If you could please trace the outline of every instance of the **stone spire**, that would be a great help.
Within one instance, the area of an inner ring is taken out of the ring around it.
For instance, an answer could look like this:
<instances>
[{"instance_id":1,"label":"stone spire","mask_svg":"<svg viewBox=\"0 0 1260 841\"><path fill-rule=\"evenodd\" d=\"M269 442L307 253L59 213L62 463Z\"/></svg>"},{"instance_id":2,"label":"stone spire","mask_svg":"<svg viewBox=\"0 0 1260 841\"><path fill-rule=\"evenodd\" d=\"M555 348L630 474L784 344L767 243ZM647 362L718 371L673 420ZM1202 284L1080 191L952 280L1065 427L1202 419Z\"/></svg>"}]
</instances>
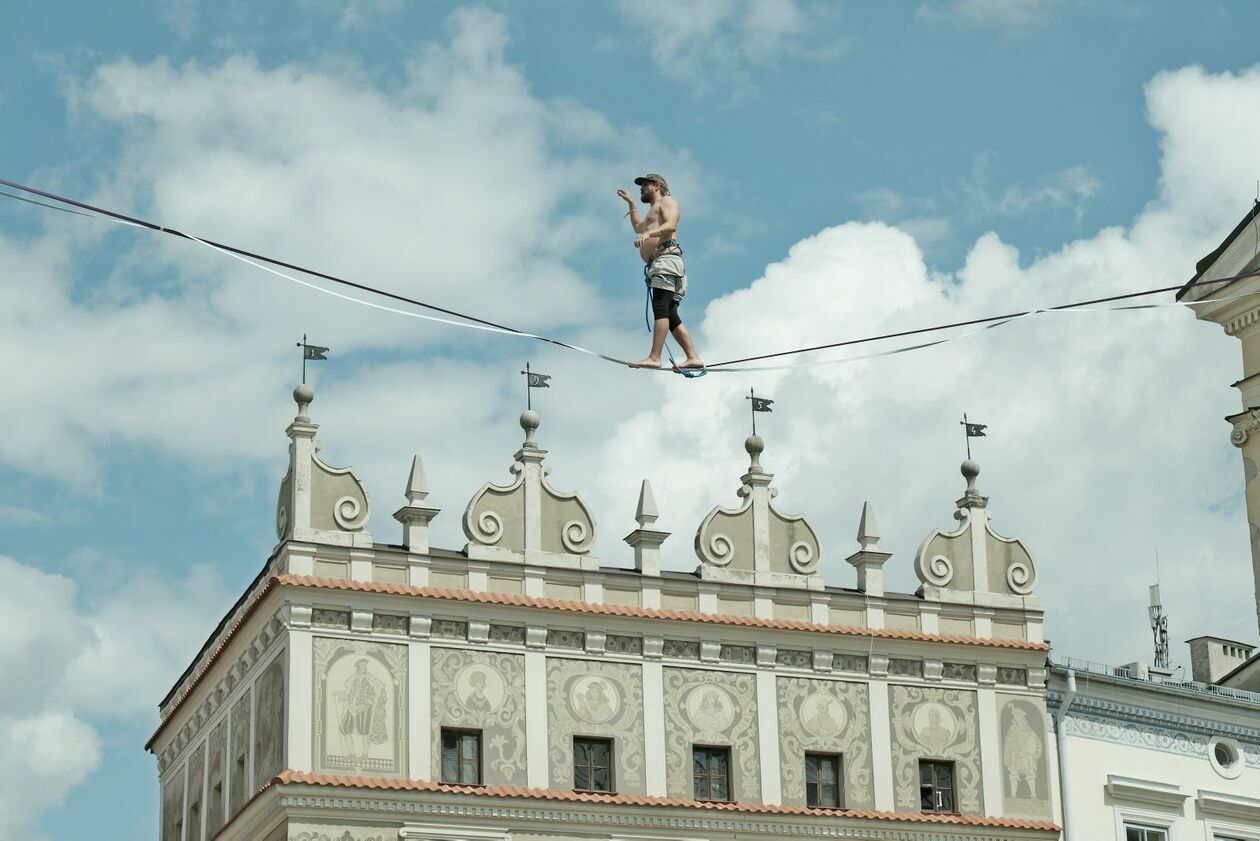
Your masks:
<instances>
[{"instance_id":1,"label":"stone spire","mask_svg":"<svg viewBox=\"0 0 1260 841\"><path fill-rule=\"evenodd\" d=\"M1036 566L1031 556L1020 540L1000 536L991 527L987 499L976 489L976 481L981 471L978 463L969 459L962 463L961 471L967 483L965 493L956 503L957 508L954 517L963 525L953 533L934 530L925 540L916 554L915 570L922 584L920 591L926 600L995 606L1034 607L1037 601L1032 595L1036 580Z\"/></svg>"},{"instance_id":2,"label":"stone spire","mask_svg":"<svg viewBox=\"0 0 1260 841\"><path fill-rule=\"evenodd\" d=\"M285 432L291 440L289 469L282 481L278 500L276 524L278 538L353 547L372 547L372 536L363 529L370 514L370 502L366 490L351 468L331 468L317 456L321 447L315 436L318 426L311 421L309 412L316 393L311 385L303 383L294 388L293 397L298 407L297 415Z\"/></svg>"},{"instance_id":3,"label":"stone spire","mask_svg":"<svg viewBox=\"0 0 1260 841\"><path fill-rule=\"evenodd\" d=\"M405 493L408 503L393 514L396 520L403 524L404 530L403 545L412 553L426 553L429 549L429 523L439 513L440 509L422 504L429 494L427 479L421 457L418 454L414 456Z\"/></svg>"},{"instance_id":4,"label":"stone spire","mask_svg":"<svg viewBox=\"0 0 1260 841\"><path fill-rule=\"evenodd\" d=\"M635 570L645 575L658 576L660 572L660 547L671 533L658 530L652 528L659 516L650 481L643 479L635 516L638 527L623 539L634 549Z\"/></svg>"},{"instance_id":5,"label":"stone spire","mask_svg":"<svg viewBox=\"0 0 1260 841\"><path fill-rule=\"evenodd\" d=\"M701 563L698 574L705 579L735 581L771 586L823 589L823 581L817 570L820 558L820 546L815 532L802 516L781 514L771 503L778 492L770 486L773 476L764 470L760 460L765 447L762 437L754 434L746 439L745 449L750 458L750 466L741 479L741 486L737 494L745 503L738 509L715 507L705 518L696 532L695 549Z\"/></svg>"},{"instance_id":6,"label":"stone spire","mask_svg":"<svg viewBox=\"0 0 1260 841\"><path fill-rule=\"evenodd\" d=\"M878 527L871 503L868 501L864 503L858 528L857 539L860 549L845 560L857 569L857 589L866 593L870 596L884 596L883 566L892 554L874 550L880 538Z\"/></svg>"},{"instance_id":7,"label":"stone spire","mask_svg":"<svg viewBox=\"0 0 1260 841\"><path fill-rule=\"evenodd\" d=\"M537 444L535 434L541 423L537 411L528 410L520 415L520 424L526 436L509 469L517 478L510 486L499 486L487 482L473 497L463 514L463 529L470 542L464 547L470 559L494 560L576 568L597 569L598 563L589 553L595 538L595 522L581 498L576 493L566 494L552 489L546 479L549 470L543 465L547 452Z\"/></svg>"}]
</instances>

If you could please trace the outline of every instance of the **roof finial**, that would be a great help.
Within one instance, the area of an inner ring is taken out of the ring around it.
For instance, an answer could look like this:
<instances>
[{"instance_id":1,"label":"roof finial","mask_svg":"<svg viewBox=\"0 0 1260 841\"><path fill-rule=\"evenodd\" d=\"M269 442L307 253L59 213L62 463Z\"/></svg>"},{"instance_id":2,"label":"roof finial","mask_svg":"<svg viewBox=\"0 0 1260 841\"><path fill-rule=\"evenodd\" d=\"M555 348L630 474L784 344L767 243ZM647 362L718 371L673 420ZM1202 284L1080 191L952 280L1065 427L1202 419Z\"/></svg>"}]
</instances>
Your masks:
<instances>
[{"instance_id":1,"label":"roof finial","mask_svg":"<svg viewBox=\"0 0 1260 841\"><path fill-rule=\"evenodd\" d=\"M526 435L526 439L522 447L529 449L538 449L534 435L540 424L540 417L538 413L532 409L528 409L520 415L520 424Z\"/></svg>"},{"instance_id":2,"label":"roof finial","mask_svg":"<svg viewBox=\"0 0 1260 841\"><path fill-rule=\"evenodd\" d=\"M636 522L641 529L652 527L660 516L649 480L643 479L635 515Z\"/></svg>"},{"instance_id":3,"label":"roof finial","mask_svg":"<svg viewBox=\"0 0 1260 841\"><path fill-rule=\"evenodd\" d=\"M416 454L413 458L405 495L409 502L423 501L429 494L429 490L424 466L420 455Z\"/></svg>"},{"instance_id":4,"label":"roof finial","mask_svg":"<svg viewBox=\"0 0 1260 841\"><path fill-rule=\"evenodd\" d=\"M309 415L309 404L314 401L315 393L315 389L309 384L304 382L295 387L293 393L293 397L298 406L298 413L295 420L306 422L310 420Z\"/></svg>"},{"instance_id":5,"label":"roof finial","mask_svg":"<svg viewBox=\"0 0 1260 841\"><path fill-rule=\"evenodd\" d=\"M880 538L878 525L870 502L866 501L863 506L857 536L861 551L874 549Z\"/></svg>"},{"instance_id":6,"label":"roof finial","mask_svg":"<svg viewBox=\"0 0 1260 841\"><path fill-rule=\"evenodd\" d=\"M760 456L764 449L764 441L761 436L754 433L747 438L745 444L745 449L751 458L750 471L759 472L763 469L760 464Z\"/></svg>"}]
</instances>

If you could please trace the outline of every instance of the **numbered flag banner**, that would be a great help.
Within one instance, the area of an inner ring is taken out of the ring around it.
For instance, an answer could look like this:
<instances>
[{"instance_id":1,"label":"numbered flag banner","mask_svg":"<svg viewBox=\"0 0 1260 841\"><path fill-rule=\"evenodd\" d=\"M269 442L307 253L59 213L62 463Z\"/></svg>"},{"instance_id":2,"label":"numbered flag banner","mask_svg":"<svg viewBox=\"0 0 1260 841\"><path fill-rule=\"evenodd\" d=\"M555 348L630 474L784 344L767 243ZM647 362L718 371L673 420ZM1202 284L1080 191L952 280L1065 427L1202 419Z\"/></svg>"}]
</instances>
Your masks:
<instances>
[{"instance_id":1,"label":"numbered flag banner","mask_svg":"<svg viewBox=\"0 0 1260 841\"><path fill-rule=\"evenodd\" d=\"M303 344L304 352L304 360L327 360L326 354L330 348L306 344Z\"/></svg>"},{"instance_id":2,"label":"numbered flag banner","mask_svg":"<svg viewBox=\"0 0 1260 841\"><path fill-rule=\"evenodd\" d=\"M988 425L976 423L965 422L966 434L967 437L986 437L984 430L987 428Z\"/></svg>"},{"instance_id":3,"label":"numbered flag banner","mask_svg":"<svg viewBox=\"0 0 1260 841\"><path fill-rule=\"evenodd\" d=\"M548 388L551 375L547 375L534 372L527 373L528 381L528 387L533 388Z\"/></svg>"}]
</instances>

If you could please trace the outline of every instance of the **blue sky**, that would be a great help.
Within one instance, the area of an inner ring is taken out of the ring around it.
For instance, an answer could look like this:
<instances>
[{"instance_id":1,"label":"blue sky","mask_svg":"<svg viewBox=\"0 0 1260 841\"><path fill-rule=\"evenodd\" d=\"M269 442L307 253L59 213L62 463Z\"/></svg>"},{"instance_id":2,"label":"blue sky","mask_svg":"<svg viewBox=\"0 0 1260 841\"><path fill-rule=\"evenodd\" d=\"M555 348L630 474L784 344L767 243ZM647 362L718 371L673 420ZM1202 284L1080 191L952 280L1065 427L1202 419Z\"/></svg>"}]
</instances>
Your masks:
<instances>
[{"instance_id":1,"label":"blue sky","mask_svg":"<svg viewBox=\"0 0 1260 841\"><path fill-rule=\"evenodd\" d=\"M181 3L0 4L0 177L92 199L195 232L630 356L643 352L640 274L614 191L645 170L665 172L681 202L692 285L682 312L713 359L1183 281L1249 208L1259 173L1260 71L1253 69L1256 4L934 0L891 4L694 3L681 13L664 3L411 3L389 0ZM196 246L5 201L0 206L0 337L9 385L0 412L0 560L8 579L0 670L17 677L0 697L0 833L128 839L156 833L156 770L142 748L161 696L268 554L301 333L334 350L314 375L326 458L360 469L378 506L370 527L387 542L412 451L430 466L439 545L462 546L456 515L482 481L501 481L518 440L519 366L527 359L556 377L540 401L556 486L584 492L601 522L600 557L620 564L639 479L650 475L673 538L667 564L688 569L690 532L709 507L734 501L749 385L779 400L764 430L783 505L819 523L832 583L851 584L843 563L863 499L874 501L890 549L892 586L913 590L910 555L929 529L947 524L960 487L957 421L964 410L992 426L977 450L1001 531L1026 539L1039 561L1049 631L1060 653L1122 663L1146 653L1142 603L1159 547L1177 638L1208 632L1254 640L1240 471L1220 416L1236 409L1237 347L1183 310L1047 318L892 360L683 383L622 371L548 348L425 325L331 301Z\"/></svg>"}]
</instances>

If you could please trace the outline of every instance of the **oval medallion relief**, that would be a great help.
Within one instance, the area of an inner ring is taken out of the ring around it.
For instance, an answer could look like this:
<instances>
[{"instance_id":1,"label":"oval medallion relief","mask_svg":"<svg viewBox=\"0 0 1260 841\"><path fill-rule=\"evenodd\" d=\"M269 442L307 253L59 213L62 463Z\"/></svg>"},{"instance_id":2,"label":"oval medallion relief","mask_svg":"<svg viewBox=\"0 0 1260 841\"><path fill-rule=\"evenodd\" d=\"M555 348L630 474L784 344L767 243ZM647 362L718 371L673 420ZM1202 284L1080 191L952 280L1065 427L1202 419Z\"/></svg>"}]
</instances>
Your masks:
<instances>
[{"instance_id":1,"label":"oval medallion relief","mask_svg":"<svg viewBox=\"0 0 1260 841\"><path fill-rule=\"evenodd\" d=\"M584 721L594 724L602 724L614 718L620 709L621 703L618 691L609 680L601 676L588 675L578 679L571 684L569 695L569 704L574 715Z\"/></svg>"}]
</instances>

